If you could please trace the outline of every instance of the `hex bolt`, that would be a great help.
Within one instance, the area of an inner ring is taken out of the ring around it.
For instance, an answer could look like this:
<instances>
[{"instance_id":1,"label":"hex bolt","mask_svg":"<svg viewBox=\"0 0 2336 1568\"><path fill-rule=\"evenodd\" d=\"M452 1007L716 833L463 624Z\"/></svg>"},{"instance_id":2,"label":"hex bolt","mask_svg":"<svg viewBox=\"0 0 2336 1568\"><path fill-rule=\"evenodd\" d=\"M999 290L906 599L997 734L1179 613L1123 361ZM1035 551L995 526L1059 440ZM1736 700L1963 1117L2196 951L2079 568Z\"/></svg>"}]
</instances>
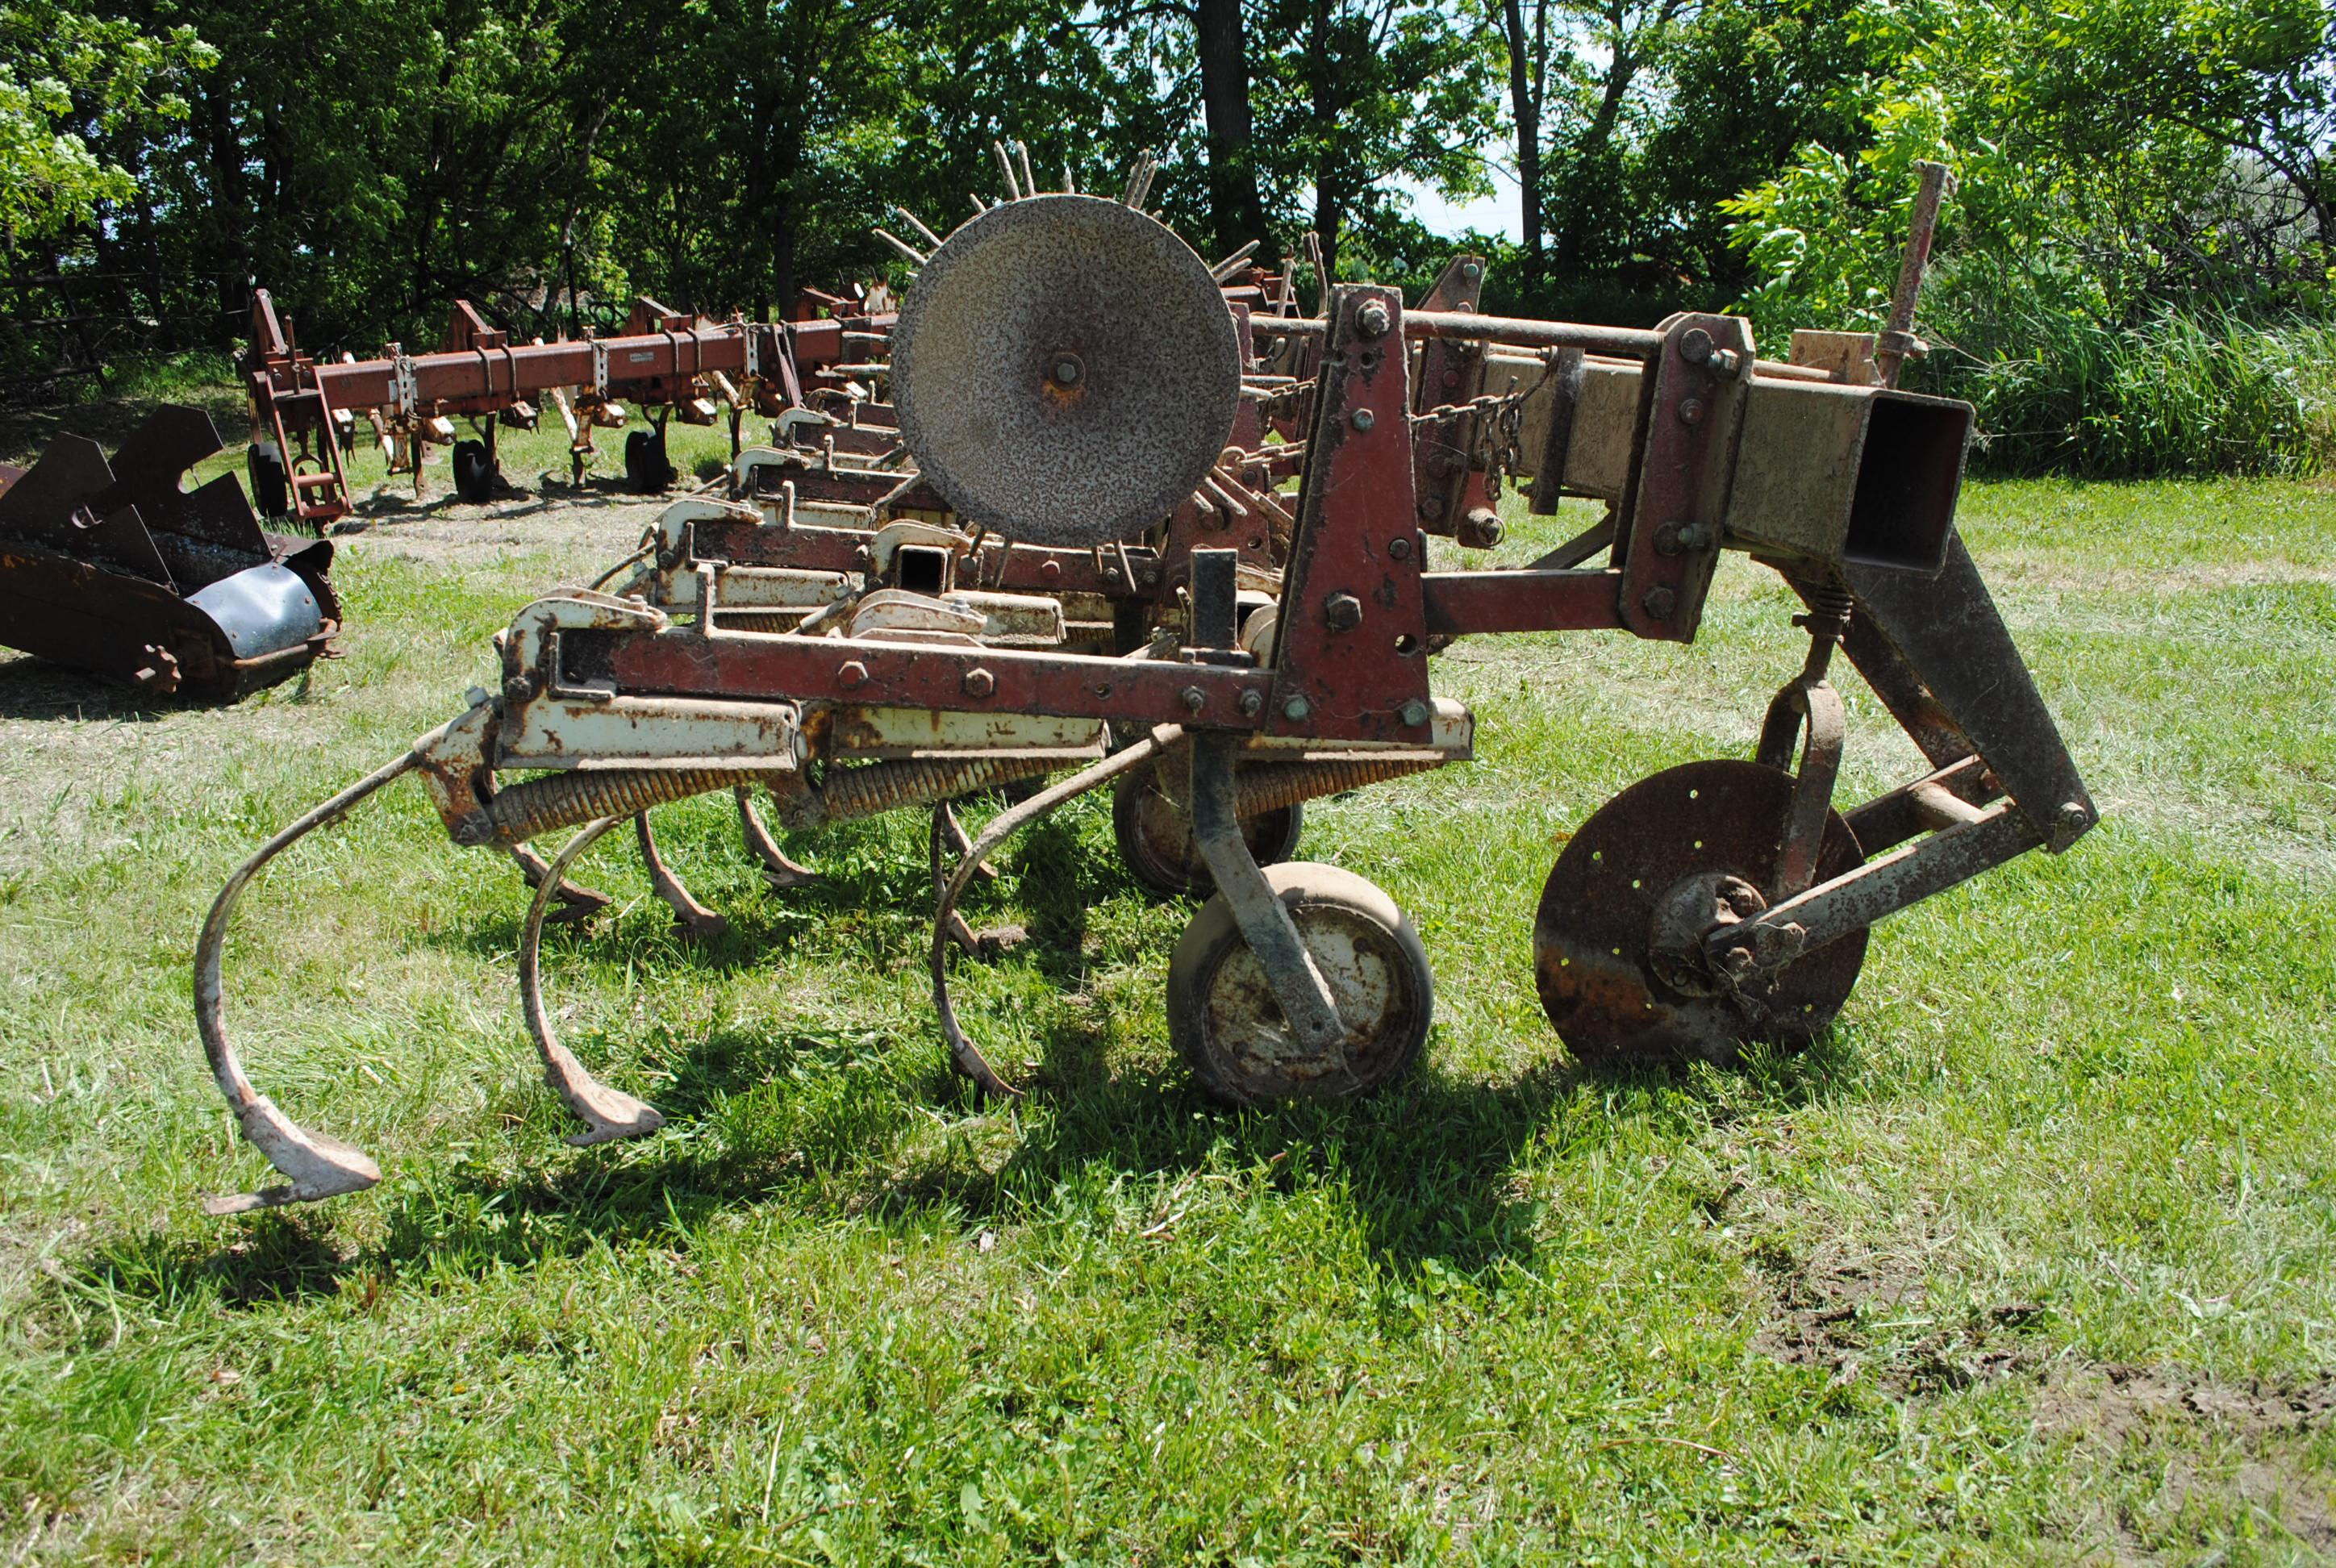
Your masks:
<instances>
[{"instance_id":1,"label":"hex bolt","mask_svg":"<svg viewBox=\"0 0 2336 1568\"><path fill-rule=\"evenodd\" d=\"M1147 567L1141 571L1141 582L1144 587L1149 589L1157 588L1159 584L1159 572L1156 568Z\"/></svg>"},{"instance_id":2,"label":"hex bolt","mask_svg":"<svg viewBox=\"0 0 2336 1568\"><path fill-rule=\"evenodd\" d=\"M1292 723L1304 722L1311 714L1310 703L1304 696L1293 695L1286 700L1282 709L1285 719Z\"/></svg>"},{"instance_id":3,"label":"hex bolt","mask_svg":"<svg viewBox=\"0 0 2336 1568\"><path fill-rule=\"evenodd\" d=\"M1254 687L1242 690L1237 701L1238 709L1244 717L1255 717L1261 710L1264 700L1262 693Z\"/></svg>"},{"instance_id":4,"label":"hex bolt","mask_svg":"<svg viewBox=\"0 0 2336 1568\"><path fill-rule=\"evenodd\" d=\"M1390 314L1385 304L1377 300L1365 302L1357 313L1356 323L1358 331L1364 337L1376 338L1385 336L1393 325Z\"/></svg>"},{"instance_id":5,"label":"hex bolt","mask_svg":"<svg viewBox=\"0 0 2336 1568\"><path fill-rule=\"evenodd\" d=\"M1424 520L1433 519L1439 515L1442 510L1442 498L1435 493L1424 493L1418 497L1416 505L1416 513Z\"/></svg>"},{"instance_id":6,"label":"hex bolt","mask_svg":"<svg viewBox=\"0 0 2336 1568\"><path fill-rule=\"evenodd\" d=\"M995 676L986 668L975 667L966 673L962 681L962 689L967 696L985 699L993 693L996 687Z\"/></svg>"},{"instance_id":7,"label":"hex bolt","mask_svg":"<svg viewBox=\"0 0 2336 1568\"><path fill-rule=\"evenodd\" d=\"M523 674L511 677L503 684L503 698L513 705L523 705L531 699L536 693L536 682L531 675Z\"/></svg>"},{"instance_id":8,"label":"hex bolt","mask_svg":"<svg viewBox=\"0 0 2336 1568\"><path fill-rule=\"evenodd\" d=\"M1351 416L1351 424L1357 431L1367 432L1375 426L1376 419L1374 413L1369 408L1361 408L1354 411Z\"/></svg>"},{"instance_id":9,"label":"hex bolt","mask_svg":"<svg viewBox=\"0 0 2336 1568\"><path fill-rule=\"evenodd\" d=\"M1704 405L1700 398L1689 397L1680 401L1677 411L1678 418L1682 424L1691 426L1698 424L1702 419L1704 413Z\"/></svg>"},{"instance_id":10,"label":"hex bolt","mask_svg":"<svg viewBox=\"0 0 2336 1568\"><path fill-rule=\"evenodd\" d=\"M1414 698L1406 702L1399 711L1398 716L1406 726L1415 728L1426 725L1430 716L1430 711L1427 705L1419 699Z\"/></svg>"},{"instance_id":11,"label":"hex bolt","mask_svg":"<svg viewBox=\"0 0 2336 1568\"><path fill-rule=\"evenodd\" d=\"M1406 537L1399 535L1389 541L1387 547L1390 557L1397 560L1407 559L1411 553L1411 541Z\"/></svg>"},{"instance_id":12,"label":"hex bolt","mask_svg":"<svg viewBox=\"0 0 2336 1568\"><path fill-rule=\"evenodd\" d=\"M1725 349L1714 349L1708 362L1708 367L1717 375L1723 378L1733 378L1741 367L1741 356L1737 351Z\"/></svg>"},{"instance_id":13,"label":"hex bolt","mask_svg":"<svg viewBox=\"0 0 2336 1568\"><path fill-rule=\"evenodd\" d=\"M1327 596L1323 606L1326 623L1335 633L1351 631L1361 624L1363 618L1363 607L1359 598L1353 594L1341 592Z\"/></svg>"},{"instance_id":14,"label":"hex bolt","mask_svg":"<svg viewBox=\"0 0 2336 1568\"><path fill-rule=\"evenodd\" d=\"M1183 688L1180 696L1183 705L1189 713L1196 716L1202 712L1207 702L1207 693L1200 687L1192 686Z\"/></svg>"},{"instance_id":15,"label":"hex bolt","mask_svg":"<svg viewBox=\"0 0 2336 1568\"><path fill-rule=\"evenodd\" d=\"M1709 525L1701 523L1667 522L1656 531L1653 542L1657 553L1667 556L1676 556L1687 550L1699 550L1713 543L1714 531Z\"/></svg>"},{"instance_id":16,"label":"hex bolt","mask_svg":"<svg viewBox=\"0 0 2336 1568\"><path fill-rule=\"evenodd\" d=\"M1057 385L1066 387L1076 385L1082 378L1082 367L1076 358L1066 356L1057 361L1053 369L1053 376Z\"/></svg>"},{"instance_id":17,"label":"hex bolt","mask_svg":"<svg viewBox=\"0 0 2336 1568\"><path fill-rule=\"evenodd\" d=\"M1676 609L1677 597L1673 589L1666 586L1658 585L1650 589L1642 598L1642 607L1646 614L1652 618L1660 620L1669 618Z\"/></svg>"},{"instance_id":18,"label":"hex bolt","mask_svg":"<svg viewBox=\"0 0 2336 1568\"><path fill-rule=\"evenodd\" d=\"M836 677L837 686L845 689L854 688L865 683L869 677L866 667L860 660L848 661L839 667Z\"/></svg>"}]
</instances>

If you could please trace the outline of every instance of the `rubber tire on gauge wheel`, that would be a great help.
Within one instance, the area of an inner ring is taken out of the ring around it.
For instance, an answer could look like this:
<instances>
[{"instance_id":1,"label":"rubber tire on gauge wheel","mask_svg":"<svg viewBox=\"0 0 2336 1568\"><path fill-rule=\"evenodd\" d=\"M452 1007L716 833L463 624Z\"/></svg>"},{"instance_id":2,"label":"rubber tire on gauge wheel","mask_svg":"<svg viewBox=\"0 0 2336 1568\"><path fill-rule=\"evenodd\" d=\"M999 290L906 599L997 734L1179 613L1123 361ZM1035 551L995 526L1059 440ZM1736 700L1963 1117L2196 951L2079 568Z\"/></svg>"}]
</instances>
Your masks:
<instances>
[{"instance_id":1,"label":"rubber tire on gauge wheel","mask_svg":"<svg viewBox=\"0 0 2336 1568\"><path fill-rule=\"evenodd\" d=\"M652 432L637 430L628 434L625 451L625 470L628 488L637 494L659 494L670 486L674 473L659 438Z\"/></svg>"},{"instance_id":2,"label":"rubber tire on gauge wheel","mask_svg":"<svg viewBox=\"0 0 2336 1568\"><path fill-rule=\"evenodd\" d=\"M492 499L494 467L483 442L474 439L467 439L455 443L452 453L453 475L456 492L462 500L472 504L485 504Z\"/></svg>"},{"instance_id":3,"label":"rubber tire on gauge wheel","mask_svg":"<svg viewBox=\"0 0 2336 1568\"><path fill-rule=\"evenodd\" d=\"M282 459L255 443L247 450L247 471L252 503L262 516L272 519L285 516L288 507L288 484Z\"/></svg>"},{"instance_id":4,"label":"rubber tire on gauge wheel","mask_svg":"<svg viewBox=\"0 0 2336 1568\"><path fill-rule=\"evenodd\" d=\"M1113 810L1114 837L1122 860L1143 885L1162 897L1205 897L1214 890L1213 878L1191 836L1189 818L1158 785L1156 766L1144 766L1114 785ZM1296 852L1303 830L1303 804L1296 803L1242 819L1241 832L1253 859L1262 867L1284 862ZM1181 827L1181 847L1166 847L1172 822Z\"/></svg>"},{"instance_id":5,"label":"rubber tire on gauge wheel","mask_svg":"<svg viewBox=\"0 0 2336 1568\"><path fill-rule=\"evenodd\" d=\"M1167 1010L1172 1042L1207 1093L1235 1106L1299 1098L1335 1098L1371 1092L1410 1071L1424 1047L1433 1015L1433 980L1426 952L1410 921L1383 890L1350 872L1319 862L1294 862L1264 869L1265 881L1288 909L1310 955L1330 986L1341 1019L1353 1033L1341 1063L1303 1059L1293 1050L1287 1024L1223 895L1214 895L1197 913L1173 951L1167 977Z\"/></svg>"}]
</instances>

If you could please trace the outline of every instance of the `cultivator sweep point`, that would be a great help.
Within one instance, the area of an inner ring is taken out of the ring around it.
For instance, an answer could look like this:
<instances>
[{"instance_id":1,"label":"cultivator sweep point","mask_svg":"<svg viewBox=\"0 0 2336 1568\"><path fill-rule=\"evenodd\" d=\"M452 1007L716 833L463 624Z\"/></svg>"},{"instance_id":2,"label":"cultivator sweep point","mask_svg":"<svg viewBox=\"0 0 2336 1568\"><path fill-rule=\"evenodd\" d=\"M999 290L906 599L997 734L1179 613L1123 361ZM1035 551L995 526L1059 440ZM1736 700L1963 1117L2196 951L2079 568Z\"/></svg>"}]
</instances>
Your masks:
<instances>
[{"instance_id":1,"label":"cultivator sweep point","mask_svg":"<svg viewBox=\"0 0 2336 1568\"><path fill-rule=\"evenodd\" d=\"M59 436L34 464L0 485L0 643L154 695L226 702L292 677L327 651L339 628L340 607L328 580L331 543L263 531L234 478L223 475L189 492L180 488L186 470L221 449L209 418L199 409L166 405L147 417L110 461L96 444L78 436Z\"/></svg>"},{"instance_id":2,"label":"cultivator sweep point","mask_svg":"<svg viewBox=\"0 0 2336 1568\"><path fill-rule=\"evenodd\" d=\"M1807 656L1770 703L1756 756L1677 767L1626 790L1585 823L1548 875L1535 922L1536 980L1560 1036L1586 1062L1728 1061L1749 1041L1804 1042L1844 1006L1876 920L2030 849L2065 850L2097 813L1952 522L1971 408L1896 390L1872 338L1803 335L1786 361L1761 359L1742 319L1685 314L1645 331L1477 315L1481 262L1464 258L1420 309L1382 287L1334 285L1315 318L1216 293L1211 269L1143 212L1144 167L1122 201L1030 192L1027 162L998 151L1009 196L911 255L922 270L889 346L906 470L869 469L779 445L736 466L734 499L680 501L605 585L540 599L498 637L501 682L404 756L277 837L224 890L199 950L198 1007L219 1084L288 1185L229 1206L322 1195L375 1179L361 1154L293 1129L245 1080L219 1021L219 955L236 896L267 858L404 770L421 774L453 842L520 854L536 889L521 941L522 998L547 1076L595 1141L653 1130L655 1108L594 1082L558 1042L540 996L540 939L557 905L590 905L565 877L591 842L663 803L726 789L776 881L798 878L746 803L758 790L795 831L902 808L931 812L933 1002L951 1062L991 1095L1017 1093L960 1026L948 984L963 891L1011 834L1077 797L1111 785L1124 852L1141 880L1164 891L1209 891L1166 971L1171 1039L1207 1091L1235 1105L1365 1092L1406 1072L1427 1038L1435 990L1420 938L1391 898L1347 870L1290 860L1275 813L1473 755L1474 717L1430 688L1431 654L1462 636L1594 629L1689 642L1724 550L1776 569L1806 604ZM1930 759L1923 776L1845 812L1834 801L1845 723L1830 669L1843 652ZM1538 511L1570 495L1604 502L1605 520L1529 566L1431 570L1428 536L1490 543L1499 485L1527 481ZM970 789L1048 778L968 842L949 805ZM715 921L664 867L644 823L638 840L662 892L686 923ZM549 863L528 841L580 829Z\"/></svg>"}]
</instances>

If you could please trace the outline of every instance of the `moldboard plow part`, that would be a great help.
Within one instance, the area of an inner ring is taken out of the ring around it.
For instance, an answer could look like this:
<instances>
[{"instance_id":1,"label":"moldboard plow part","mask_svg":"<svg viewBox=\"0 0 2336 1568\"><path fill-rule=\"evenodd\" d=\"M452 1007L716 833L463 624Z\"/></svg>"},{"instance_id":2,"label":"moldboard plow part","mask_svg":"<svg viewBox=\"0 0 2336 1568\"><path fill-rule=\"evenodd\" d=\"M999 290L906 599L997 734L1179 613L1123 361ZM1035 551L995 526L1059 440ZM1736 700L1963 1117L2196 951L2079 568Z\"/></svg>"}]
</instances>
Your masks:
<instances>
[{"instance_id":1,"label":"moldboard plow part","mask_svg":"<svg viewBox=\"0 0 2336 1568\"><path fill-rule=\"evenodd\" d=\"M341 608L329 582L330 543L263 531L234 477L223 475L189 492L180 489L184 472L221 447L208 415L196 409L166 405L148 416L110 461L96 444L76 436L58 437L37 463L0 492L0 643L159 696L227 702L293 676L332 648Z\"/></svg>"},{"instance_id":2,"label":"moldboard plow part","mask_svg":"<svg viewBox=\"0 0 2336 1568\"><path fill-rule=\"evenodd\" d=\"M283 1125L222 1047L217 960L234 899L261 862L404 770L419 772L454 842L515 850L540 833L582 830L541 873L522 959L529 1020L548 1075L594 1138L647 1131L655 1110L591 1082L550 1033L534 948L561 876L595 836L659 803L720 790L766 790L781 823L807 828L890 809L932 810L933 996L949 1059L990 1094L1015 1093L961 1026L948 993L955 904L987 857L1017 830L1098 787L1143 792L1130 817L1180 816L1188 841L1153 857L1169 873L1202 866L1212 888L1167 965L1170 1038L1208 1092L1236 1105L1366 1092L1406 1072L1427 1038L1435 992L1421 938L1394 900L1343 867L1264 860L1256 815L1471 757L1474 718L1431 687L1433 648L1466 635L1597 631L1689 642L1720 556L1734 550L1778 571L1803 600L1806 654L1776 689L1753 756L1687 764L1626 788L1580 827L1545 880L1534 925L1535 984L1559 1036L1589 1063L1732 1062L1749 1042L1804 1043L1845 1007L1877 920L2031 849L2068 850L2098 813L1952 521L1971 408L1896 391L1895 367L1920 349L1903 298L1885 335L1796 336L1791 361L1761 359L1742 318L1689 313L1648 331L1482 316L1456 296L1409 313L1394 289L1334 285L1320 317L1248 321L1312 363L1285 531L1270 548L1270 595L1247 587L1257 562L1183 501L1248 466L1207 447L1249 407L1246 354L1222 362L1202 259L1135 226L1149 174L1139 169L1118 217L1088 211L1093 196L1017 197L911 256L932 278L976 277L984 307L1019 326L987 336L912 294L892 361L918 480L956 498L943 519L894 518L871 533L810 523L784 502L670 511L619 594L566 591L526 608L499 639L501 684L409 754L273 840L221 894L199 955L198 1000L223 1090L298 1198L370 1182L364 1157ZM1469 572L1430 570L1428 526L1508 480L1605 502L1605 521L1540 561ZM1830 677L1841 651L1928 758L1922 774L1865 803L1837 803L1847 710ZM1056 611L1083 592L1137 609L1138 646L1105 652L1053 636L1013 641L949 582L1022 591ZM1126 325L1059 308L1075 280L1115 281L1119 266L1173 286L1096 295L1198 341L1173 398L1143 380L1153 360L1085 350L1128 341ZM947 803L969 787L1066 774L964 842ZM951 387L980 387L1003 434L990 455L959 426ZM1117 470L1065 485L1037 462L1054 438ZM1113 444L1127 409L1149 410L1174 438L1133 454ZM787 599L779 570L833 572L802 606ZM1943 182L1927 180L1915 230L1927 235ZM1008 236L1016 263L990 278L984 257ZM1027 535L998 541L968 505Z\"/></svg>"}]
</instances>

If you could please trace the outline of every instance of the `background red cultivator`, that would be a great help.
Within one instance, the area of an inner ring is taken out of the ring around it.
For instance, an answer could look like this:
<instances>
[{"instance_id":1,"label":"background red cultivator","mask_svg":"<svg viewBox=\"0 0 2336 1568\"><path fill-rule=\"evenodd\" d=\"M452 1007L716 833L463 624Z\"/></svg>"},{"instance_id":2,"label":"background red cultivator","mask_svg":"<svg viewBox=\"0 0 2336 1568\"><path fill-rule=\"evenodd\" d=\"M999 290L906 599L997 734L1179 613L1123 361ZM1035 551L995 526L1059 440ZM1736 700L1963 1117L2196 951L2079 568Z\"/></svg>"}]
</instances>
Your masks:
<instances>
[{"instance_id":1,"label":"background red cultivator","mask_svg":"<svg viewBox=\"0 0 2336 1568\"><path fill-rule=\"evenodd\" d=\"M718 790L764 789L792 826L909 807L933 809L933 999L953 1062L993 1095L1015 1093L958 1023L948 989L954 906L986 855L1025 824L1103 784L1147 779L1139 803L1175 823L1213 885L1167 969L1170 1035L1202 1084L1231 1103L1364 1092L1406 1071L1427 1038L1434 992L1424 948L1394 900L1346 870L1299 862L1262 866L1257 825L1269 813L1470 756L1473 718L1432 690L1430 653L1458 637L1592 629L1689 642L1723 551L1746 553L1779 572L1806 602L1806 657L1781 678L1755 755L1674 767L1625 790L1582 825L1547 877L1535 927L1536 982L1551 1020L1575 1054L1597 1061L1730 1060L1746 1041L1805 1042L1847 1000L1876 920L2037 846L2063 850L2095 822L2094 807L1953 524L1971 409L1894 389L1922 244L1912 245L1900 326L1879 340L1800 334L1786 361L1761 358L1741 318L1685 314L1646 331L1476 315L1473 288L1411 311L1386 287L1336 286L1319 317L1259 317L1226 297L1209 267L1128 198L1030 193L1008 164L1009 199L911 254L921 269L888 337L899 440L917 464L894 485L939 504L823 540L792 502L668 515L626 591L568 590L530 604L499 638L500 688L268 842L222 891L198 950L198 1013L214 1071L246 1131L289 1181L220 1208L326 1197L379 1179L365 1154L300 1128L249 1085L220 1018L221 949L238 891L274 853L405 772L419 772L456 843L512 849L560 829L580 829L546 866L521 940L521 991L548 1076L595 1141L653 1130L657 1111L590 1078L554 1036L540 987L540 931L568 870L595 838L657 803ZM1429 534L1484 541L1498 484L1529 478L1537 509L1571 494L1606 502L1606 521L1526 568L1431 570ZM1922 776L1844 812L1834 799L1845 726L1830 673L1847 657L1929 759ZM969 788L1063 774L957 848L945 806ZM1067 629L1071 604L1108 605L1125 639L1017 635L966 584ZM815 351L796 327L742 327L721 341L796 365ZM676 334L643 348L643 374L696 375L711 363ZM834 574L820 604L778 603L811 569ZM448 394L490 386L487 354Z\"/></svg>"}]
</instances>

